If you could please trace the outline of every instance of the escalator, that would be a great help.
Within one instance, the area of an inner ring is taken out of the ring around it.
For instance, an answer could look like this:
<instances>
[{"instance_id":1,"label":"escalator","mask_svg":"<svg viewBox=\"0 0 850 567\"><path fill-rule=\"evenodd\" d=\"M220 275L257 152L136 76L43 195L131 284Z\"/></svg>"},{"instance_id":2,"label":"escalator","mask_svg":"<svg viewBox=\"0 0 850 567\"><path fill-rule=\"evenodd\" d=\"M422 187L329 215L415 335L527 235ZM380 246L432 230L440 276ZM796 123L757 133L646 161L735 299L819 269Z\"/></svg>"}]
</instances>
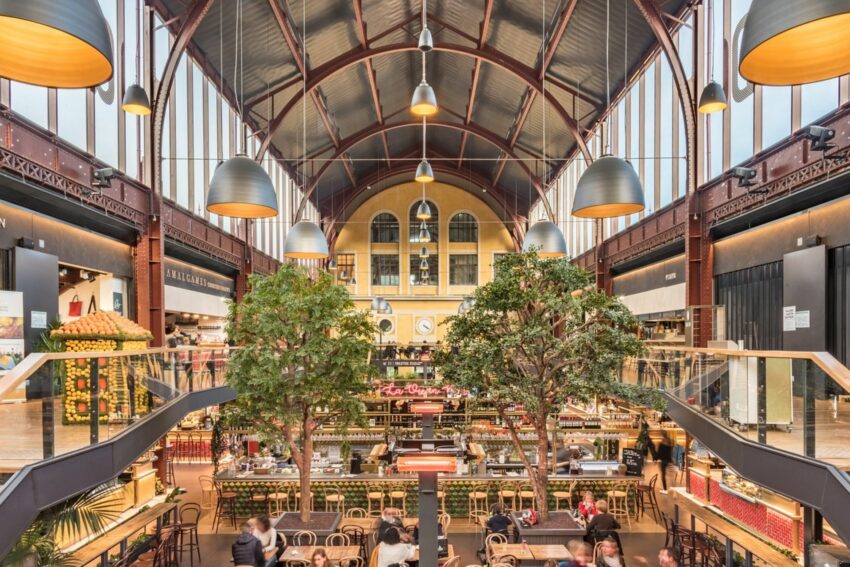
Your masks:
<instances>
[{"instance_id":1,"label":"escalator","mask_svg":"<svg viewBox=\"0 0 850 567\"><path fill-rule=\"evenodd\" d=\"M68 378L68 367L73 363L100 377L98 388L93 391L90 405L85 399L46 395L41 399L1 405L8 437L16 439L16 445L0 452L0 467L7 471L15 471L0 488L0 558L4 557L40 512L117 477L189 413L234 399L235 391L223 385L223 372L228 350L198 349L189 350L153 349L139 353L98 353L92 357L76 352L73 359L64 354L45 354L31 355L0 380L0 398L9 397L23 382L39 380L49 385ZM127 407L129 400L144 400L136 407ZM92 409L101 407L107 410L103 416ZM84 410L88 412L88 424L82 421Z\"/></svg>"},{"instance_id":2,"label":"escalator","mask_svg":"<svg viewBox=\"0 0 850 567\"><path fill-rule=\"evenodd\" d=\"M850 428L850 405L846 398L850 384L850 372L827 353L795 353L767 351L739 351L661 348L646 358L660 384L666 384L664 391L670 417L743 477L821 513L843 541L850 541L850 480L843 469L850 465L850 445L843 434Z\"/></svg>"}]
</instances>

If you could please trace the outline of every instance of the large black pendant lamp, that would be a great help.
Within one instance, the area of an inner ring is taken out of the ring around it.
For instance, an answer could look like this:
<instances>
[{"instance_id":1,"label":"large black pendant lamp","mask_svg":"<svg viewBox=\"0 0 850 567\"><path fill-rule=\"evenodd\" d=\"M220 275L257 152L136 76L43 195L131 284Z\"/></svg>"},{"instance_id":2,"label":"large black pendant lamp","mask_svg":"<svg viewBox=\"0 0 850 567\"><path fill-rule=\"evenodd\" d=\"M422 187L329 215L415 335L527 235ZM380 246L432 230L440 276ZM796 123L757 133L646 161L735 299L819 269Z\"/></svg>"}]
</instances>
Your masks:
<instances>
[{"instance_id":1,"label":"large black pendant lamp","mask_svg":"<svg viewBox=\"0 0 850 567\"><path fill-rule=\"evenodd\" d=\"M122 104L122 110L128 113L141 116L149 115L152 112L149 98L144 88L139 83L134 83L126 89Z\"/></svg>"},{"instance_id":2,"label":"large black pendant lamp","mask_svg":"<svg viewBox=\"0 0 850 567\"><path fill-rule=\"evenodd\" d=\"M850 0L753 0L746 19L741 45L739 71L744 78L756 84L769 85L794 85L820 81L850 73Z\"/></svg>"},{"instance_id":3,"label":"large black pendant lamp","mask_svg":"<svg viewBox=\"0 0 850 567\"><path fill-rule=\"evenodd\" d=\"M606 218L627 215L642 211L645 207L644 195L640 180L634 169L627 161L610 155L610 134L606 139L606 153L587 168L577 183L572 208L572 215L583 218ZM610 80L608 62L610 35L608 31L610 12L610 0L606 5L606 84L607 108L610 108ZM603 136L605 128L608 124L603 124Z\"/></svg>"},{"instance_id":4,"label":"large black pendant lamp","mask_svg":"<svg viewBox=\"0 0 850 567\"><path fill-rule=\"evenodd\" d=\"M522 251L525 253L535 251L539 257L548 258L566 257L567 252L565 239L561 230L553 222L546 220L541 220L536 223L528 230L523 241Z\"/></svg>"},{"instance_id":5,"label":"large black pendant lamp","mask_svg":"<svg viewBox=\"0 0 850 567\"><path fill-rule=\"evenodd\" d=\"M113 76L113 51L109 27L96 0L0 0L0 76L17 81L46 87L65 88L79 88L92 87L108 81Z\"/></svg>"},{"instance_id":6,"label":"large black pendant lamp","mask_svg":"<svg viewBox=\"0 0 850 567\"><path fill-rule=\"evenodd\" d=\"M228 217L255 219L273 217L277 215L277 199L273 183L261 165L246 155L240 153L217 166L210 183L206 206L209 212Z\"/></svg>"}]
</instances>

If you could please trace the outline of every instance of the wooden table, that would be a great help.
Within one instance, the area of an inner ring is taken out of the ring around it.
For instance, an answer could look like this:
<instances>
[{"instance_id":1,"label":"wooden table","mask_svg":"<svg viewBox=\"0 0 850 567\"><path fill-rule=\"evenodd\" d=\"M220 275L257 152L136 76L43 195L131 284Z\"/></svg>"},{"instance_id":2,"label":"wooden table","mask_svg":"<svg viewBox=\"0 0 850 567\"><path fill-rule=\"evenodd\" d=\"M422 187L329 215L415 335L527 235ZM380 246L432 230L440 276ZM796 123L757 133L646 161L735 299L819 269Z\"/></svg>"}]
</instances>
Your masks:
<instances>
[{"instance_id":1,"label":"wooden table","mask_svg":"<svg viewBox=\"0 0 850 567\"><path fill-rule=\"evenodd\" d=\"M365 518L344 518L340 521L338 530L342 531L345 526L354 526L362 529L367 535L377 530L377 528L380 522L380 518L376 517L369 517Z\"/></svg>"},{"instance_id":2,"label":"wooden table","mask_svg":"<svg viewBox=\"0 0 850 567\"><path fill-rule=\"evenodd\" d=\"M118 545L122 554L126 551L126 542L137 533L144 529L150 524L156 522L156 533L159 533L162 526L162 518L176 510L177 504L173 502L163 503L155 505L141 513L131 517L126 521L111 529L73 552L70 558L70 564L74 566L83 566L100 559L100 565L104 567L109 566L109 552Z\"/></svg>"},{"instance_id":3,"label":"wooden table","mask_svg":"<svg viewBox=\"0 0 850 567\"><path fill-rule=\"evenodd\" d=\"M519 560L529 560L544 561L552 559L555 560L565 560L572 559L572 556L564 545L556 544L531 544L527 545L519 544L492 544L492 555L495 559L505 555L510 555L515 557Z\"/></svg>"},{"instance_id":4,"label":"wooden table","mask_svg":"<svg viewBox=\"0 0 850 567\"><path fill-rule=\"evenodd\" d=\"M351 557L357 557L360 551L360 547L355 545L353 546L324 546L319 545L315 546L289 546L281 556L280 560L287 560L298 559L310 562L314 550L319 548L324 549L330 560L335 563L344 558Z\"/></svg>"},{"instance_id":5,"label":"wooden table","mask_svg":"<svg viewBox=\"0 0 850 567\"><path fill-rule=\"evenodd\" d=\"M448 544L448 556L444 557L438 559L438 563L442 563L446 561L450 558L455 556L455 552L453 544ZM419 562L419 550L418 545L414 554L410 560L412 562Z\"/></svg>"}]
</instances>

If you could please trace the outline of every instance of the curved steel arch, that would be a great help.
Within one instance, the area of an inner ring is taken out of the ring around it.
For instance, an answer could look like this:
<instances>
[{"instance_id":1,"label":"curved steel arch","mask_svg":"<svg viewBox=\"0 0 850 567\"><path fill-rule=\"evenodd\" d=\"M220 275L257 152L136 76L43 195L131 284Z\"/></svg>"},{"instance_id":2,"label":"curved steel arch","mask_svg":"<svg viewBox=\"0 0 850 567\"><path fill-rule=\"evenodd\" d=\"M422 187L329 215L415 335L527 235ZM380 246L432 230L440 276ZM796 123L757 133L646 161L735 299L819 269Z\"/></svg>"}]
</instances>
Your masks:
<instances>
[{"instance_id":1,"label":"curved steel arch","mask_svg":"<svg viewBox=\"0 0 850 567\"><path fill-rule=\"evenodd\" d=\"M399 163L388 169L376 171L359 181L352 193L349 203L353 203L360 195L385 178L391 177L400 174L415 171L418 164L415 160ZM450 174L461 178L465 178L481 188L492 192L494 189L486 178L474 172L460 172L455 168L442 162L436 162L431 164L434 171ZM491 193L507 213L511 215L511 220L514 226L514 231L509 231L515 244L520 243L524 233L520 218L516 213L511 214L508 205L503 196L497 193ZM344 214L347 207L343 207L332 217L325 230L326 234L334 233L336 238L340 232L334 229L336 224Z\"/></svg>"},{"instance_id":2,"label":"curved steel arch","mask_svg":"<svg viewBox=\"0 0 850 567\"><path fill-rule=\"evenodd\" d=\"M259 160L270 146L272 138L288 114L303 97L305 92L310 93L325 81L347 68L375 57L409 51L418 51L418 46L413 43L402 43L366 49L357 48L344 53L313 70L307 78L306 87L295 94L269 124L266 134L256 155ZM480 49L463 45L438 43L434 46L434 50L458 54L482 60L501 68L515 76L540 94L545 94L546 99L565 124L575 139L580 151L587 161L592 161L592 157L582 136L577 122L548 90L544 91L542 81L537 78L535 70L503 53L492 49Z\"/></svg>"},{"instance_id":3,"label":"curved steel arch","mask_svg":"<svg viewBox=\"0 0 850 567\"><path fill-rule=\"evenodd\" d=\"M340 142L333 155L318 170L303 195L295 216L296 220L300 218L308 201L326 170L339 158L357 145L372 137L396 129L412 127L421 127L421 122L416 119L403 122L388 124L376 124ZM544 200L544 205L548 204L542 182L518 156L506 141L491 131L474 123L467 124L442 121L432 121L427 124L431 127L453 129L471 134L498 148L510 158L515 160L530 178L540 198ZM547 212L551 214L551 210L547 208ZM491 187L490 182L486 186Z\"/></svg>"}]
</instances>

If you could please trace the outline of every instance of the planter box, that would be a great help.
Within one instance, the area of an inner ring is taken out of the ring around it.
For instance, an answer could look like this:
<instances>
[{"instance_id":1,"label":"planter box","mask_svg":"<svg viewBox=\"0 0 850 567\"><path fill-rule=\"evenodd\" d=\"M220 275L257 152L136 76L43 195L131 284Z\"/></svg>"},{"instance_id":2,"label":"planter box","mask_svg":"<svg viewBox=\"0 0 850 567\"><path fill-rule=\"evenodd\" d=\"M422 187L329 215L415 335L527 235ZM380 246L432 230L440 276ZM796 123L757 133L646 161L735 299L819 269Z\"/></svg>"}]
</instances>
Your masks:
<instances>
[{"instance_id":1,"label":"planter box","mask_svg":"<svg viewBox=\"0 0 850 567\"><path fill-rule=\"evenodd\" d=\"M342 514L338 512L312 512L310 522L305 524L301 521L299 512L286 512L274 524L275 529L285 535L288 541L298 531L306 530L314 532L317 537L317 544L323 544L325 539L336 531L342 517Z\"/></svg>"}]
</instances>

